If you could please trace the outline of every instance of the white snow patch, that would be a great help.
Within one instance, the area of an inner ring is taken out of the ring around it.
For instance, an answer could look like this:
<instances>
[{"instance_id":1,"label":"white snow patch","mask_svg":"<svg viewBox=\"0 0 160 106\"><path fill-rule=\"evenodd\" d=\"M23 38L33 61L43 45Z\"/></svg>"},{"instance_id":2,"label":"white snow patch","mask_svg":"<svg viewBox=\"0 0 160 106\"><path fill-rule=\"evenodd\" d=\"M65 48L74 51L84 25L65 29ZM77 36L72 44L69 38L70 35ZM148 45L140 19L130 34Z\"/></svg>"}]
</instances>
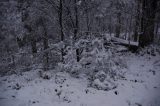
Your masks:
<instances>
[{"instance_id":1,"label":"white snow patch","mask_svg":"<svg viewBox=\"0 0 160 106\"><path fill-rule=\"evenodd\" d=\"M59 73L52 76L50 80L45 80L39 77L37 70L23 73L22 75L15 75L0 77L0 106L160 106L160 66L156 66L158 68L155 68L155 62L160 60L160 56L150 57L152 58L147 58L144 56L137 56L132 54L128 54L123 58L127 60L128 67L128 71L126 73L126 78L118 80L116 83L118 83L118 88L108 91L98 90L93 88L87 87L88 81L84 78L80 78L78 79L70 77L67 73ZM55 76L57 75L66 79L63 83L55 84ZM94 82L99 83L99 80Z\"/></svg>"}]
</instances>

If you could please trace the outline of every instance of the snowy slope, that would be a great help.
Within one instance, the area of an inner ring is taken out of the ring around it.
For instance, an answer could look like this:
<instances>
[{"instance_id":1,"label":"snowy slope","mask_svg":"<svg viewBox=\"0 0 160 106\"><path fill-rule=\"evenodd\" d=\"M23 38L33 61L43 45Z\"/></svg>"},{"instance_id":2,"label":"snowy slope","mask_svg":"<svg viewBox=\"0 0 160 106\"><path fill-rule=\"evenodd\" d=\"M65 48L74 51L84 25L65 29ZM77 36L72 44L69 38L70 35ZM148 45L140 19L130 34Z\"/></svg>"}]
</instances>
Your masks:
<instances>
[{"instance_id":1,"label":"snowy slope","mask_svg":"<svg viewBox=\"0 0 160 106\"><path fill-rule=\"evenodd\" d=\"M116 89L108 91L97 90L93 88L87 87L87 80L82 77L78 79L70 77L67 73L59 73L65 80L61 83L55 83L55 75L53 74L51 80L46 80L39 78L38 74L38 70L23 73L23 74L18 76L14 75L2 77L0 79L0 106L160 106L160 56L147 56L149 55L142 56L138 56L131 53L127 53L124 57L127 61L128 67L126 74L126 78L120 79L116 82L119 85ZM51 71L54 73L54 70Z\"/></svg>"}]
</instances>

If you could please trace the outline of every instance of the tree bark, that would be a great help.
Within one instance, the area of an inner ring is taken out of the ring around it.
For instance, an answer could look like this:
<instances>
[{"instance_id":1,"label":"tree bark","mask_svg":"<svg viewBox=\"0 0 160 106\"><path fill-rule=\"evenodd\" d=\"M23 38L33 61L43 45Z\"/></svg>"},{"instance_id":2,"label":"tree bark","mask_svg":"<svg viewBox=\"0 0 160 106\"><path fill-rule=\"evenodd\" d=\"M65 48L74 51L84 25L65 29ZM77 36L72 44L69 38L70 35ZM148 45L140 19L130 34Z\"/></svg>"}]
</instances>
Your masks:
<instances>
[{"instance_id":1,"label":"tree bark","mask_svg":"<svg viewBox=\"0 0 160 106\"><path fill-rule=\"evenodd\" d=\"M141 30L142 34L140 36L140 46L144 47L145 46L153 42L154 40L154 35L155 19L156 11L158 0L142 0L142 11L141 26Z\"/></svg>"},{"instance_id":2,"label":"tree bark","mask_svg":"<svg viewBox=\"0 0 160 106\"><path fill-rule=\"evenodd\" d=\"M36 40L33 38L31 38L31 44L32 52L33 54L37 53Z\"/></svg>"},{"instance_id":3,"label":"tree bark","mask_svg":"<svg viewBox=\"0 0 160 106\"><path fill-rule=\"evenodd\" d=\"M117 19L116 30L116 37L120 37L121 27L121 15L120 11L117 15Z\"/></svg>"},{"instance_id":4,"label":"tree bark","mask_svg":"<svg viewBox=\"0 0 160 106\"><path fill-rule=\"evenodd\" d=\"M136 5L137 3L136 9L135 22L134 35L134 41L138 41L139 32L140 24L140 11L141 7L140 9L141 5L140 0L136 0Z\"/></svg>"},{"instance_id":5,"label":"tree bark","mask_svg":"<svg viewBox=\"0 0 160 106\"><path fill-rule=\"evenodd\" d=\"M74 5L75 17L75 23L74 34L75 42L77 40L78 28L79 27L78 23L79 25L78 14L77 1L78 0L74 0L74 3L75 7ZM78 62L80 61L80 52L78 47L76 50L77 63Z\"/></svg>"},{"instance_id":6,"label":"tree bark","mask_svg":"<svg viewBox=\"0 0 160 106\"><path fill-rule=\"evenodd\" d=\"M27 25L26 22L24 27L28 30L29 34L29 38L31 45L33 55L35 53L37 53L36 39L35 38L33 34L33 31L30 25Z\"/></svg>"},{"instance_id":7,"label":"tree bark","mask_svg":"<svg viewBox=\"0 0 160 106\"><path fill-rule=\"evenodd\" d=\"M43 18L41 22L42 22L43 31L44 29L43 42L44 50L48 49L49 48L48 41L48 37L47 30L46 26L44 22L44 20ZM44 71L47 71L49 66L48 67L49 61L49 55L48 57L49 53L47 52L45 52L43 56L44 66Z\"/></svg>"},{"instance_id":8,"label":"tree bark","mask_svg":"<svg viewBox=\"0 0 160 106\"><path fill-rule=\"evenodd\" d=\"M61 0L59 2L59 20L60 30L61 42L65 41L64 40L63 26L63 1ZM62 46L61 51L61 60L63 63L64 59L64 48Z\"/></svg>"}]
</instances>

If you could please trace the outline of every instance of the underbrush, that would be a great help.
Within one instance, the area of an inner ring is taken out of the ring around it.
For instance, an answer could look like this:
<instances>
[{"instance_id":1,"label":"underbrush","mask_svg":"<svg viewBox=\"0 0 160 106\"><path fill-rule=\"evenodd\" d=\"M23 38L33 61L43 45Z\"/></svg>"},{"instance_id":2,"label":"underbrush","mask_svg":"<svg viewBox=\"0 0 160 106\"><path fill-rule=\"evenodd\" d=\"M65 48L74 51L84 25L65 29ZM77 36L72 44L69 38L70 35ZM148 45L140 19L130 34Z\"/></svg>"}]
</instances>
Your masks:
<instances>
[{"instance_id":1,"label":"underbrush","mask_svg":"<svg viewBox=\"0 0 160 106\"><path fill-rule=\"evenodd\" d=\"M86 76L84 77L87 77L89 81L89 85L88 86L96 88L100 90L108 90L116 88L117 85L115 81L119 79L120 78L124 77L125 73L125 70L127 67L125 60L124 61L123 57L119 56L116 50L116 48L117 46L110 45L107 48L104 46L105 42L103 39L97 38L95 39L82 39L80 40L76 43L71 43L65 50L67 54L66 55L64 58L64 62L63 63L59 63L57 67L57 70L61 72L66 72L70 74L73 77L79 78L82 74ZM76 57L77 59L76 51L77 49L81 52L80 57L81 58L79 62L77 62Z\"/></svg>"}]
</instances>

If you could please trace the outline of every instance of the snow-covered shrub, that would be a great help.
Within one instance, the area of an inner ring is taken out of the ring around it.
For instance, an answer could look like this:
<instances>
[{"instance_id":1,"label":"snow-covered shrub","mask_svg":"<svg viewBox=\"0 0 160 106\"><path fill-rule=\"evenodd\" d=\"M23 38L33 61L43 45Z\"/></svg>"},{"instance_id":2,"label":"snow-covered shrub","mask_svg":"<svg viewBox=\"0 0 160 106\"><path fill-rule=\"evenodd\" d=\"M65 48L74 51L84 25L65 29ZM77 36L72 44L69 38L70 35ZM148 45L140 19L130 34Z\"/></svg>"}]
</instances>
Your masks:
<instances>
[{"instance_id":1,"label":"snow-covered shrub","mask_svg":"<svg viewBox=\"0 0 160 106\"><path fill-rule=\"evenodd\" d=\"M91 86L96 88L99 89L107 90L115 88L115 84L111 81L108 80L114 80L118 79L119 76L123 76L124 73L120 70L123 69L125 66L125 62L117 56L116 55L113 48L105 48L104 45L104 39L100 38L96 38L94 39L81 39L75 43L71 43L71 46L67 46L65 50L66 51L66 55L64 57L64 61L63 63L59 63L59 70L62 71L68 72L71 75L75 77L79 76L79 74L84 73L86 74L90 82L90 84ZM79 63L78 61L77 63L76 56L76 49L77 49L81 50L80 59ZM99 82L101 83L96 83Z\"/></svg>"},{"instance_id":2,"label":"snow-covered shrub","mask_svg":"<svg viewBox=\"0 0 160 106\"><path fill-rule=\"evenodd\" d=\"M39 71L40 77L44 79L49 79L53 76L52 75L49 71L41 71L43 70Z\"/></svg>"},{"instance_id":3,"label":"snow-covered shrub","mask_svg":"<svg viewBox=\"0 0 160 106\"><path fill-rule=\"evenodd\" d=\"M56 73L55 79L55 83L58 84L63 84L66 80L65 74L61 72L57 72L59 73Z\"/></svg>"},{"instance_id":4,"label":"snow-covered shrub","mask_svg":"<svg viewBox=\"0 0 160 106\"><path fill-rule=\"evenodd\" d=\"M77 62L76 57L76 49L74 45L73 47L72 39L70 39L70 45L68 45L65 49L65 53L67 54L63 57L64 59L63 64L62 62L58 64L58 69L56 69L62 72L67 72L71 74L69 75L72 75L74 77L78 77L78 76L80 72L82 67L80 63Z\"/></svg>"},{"instance_id":5,"label":"snow-covered shrub","mask_svg":"<svg viewBox=\"0 0 160 106\"><path fill-rule=\"evenodd\" d=\"M114 79L121 74L122 76L121 71L121 69L126 67L125 64L121 58L118 57L120 56L116 56L115 52L114 54L114 49L110 48L106 49L104 46L104 40L102 39L97 39L99 38L92 40L91 41L88 47L90 47L90 50L87 51L87 50L82 53L82 57L83 56L80 62L81 63L83 67L87 68L88 71L87 71L90 76L92 76L92 80L93 79L97 78L94 76L98 73L96 72L103 72L109 76Z\"/></svg>"},{"instance_id":6,"label":"snow-covered shrub","mask_svg":"<svg viewBox=\"0 0 160 106\"><path fill-rule=\"evenodd\" d=\"M114 82L108 79L109 80L104 80L102 83L99 79L95 79L92 83L92 85L91 86L99 90L104 90L109 91L107 90L115 89L117 86L118 85Z\"/></svg>"},{"instance_id":7,"label":"snow-covered shrub","mask_svg":"<svg viewBox=\"0 0 160 106\"><path fill-rule=\"evenodd\" d=\"M99 72L97 72L96 76L95 74L95 79L99 79L102 83L106 78L107 76L105 72L101 71Z\"/></svg>"},{"instance_id":8,"label":"snow-covered shrub","mask_svg":"<svg viewBox=\"0 0 160 106\"><path fill-rule=\"evenodd\" d=\"M96 77L92 80L94 81L91 81L90 86L91 86L99 90L110 90L116 88L117 84L114 84L116 83L110 80L113 80L109 77L111 76L108 76L104 71L100 71L96 73L94 77Z\"/></svg>"}]
</instances>

